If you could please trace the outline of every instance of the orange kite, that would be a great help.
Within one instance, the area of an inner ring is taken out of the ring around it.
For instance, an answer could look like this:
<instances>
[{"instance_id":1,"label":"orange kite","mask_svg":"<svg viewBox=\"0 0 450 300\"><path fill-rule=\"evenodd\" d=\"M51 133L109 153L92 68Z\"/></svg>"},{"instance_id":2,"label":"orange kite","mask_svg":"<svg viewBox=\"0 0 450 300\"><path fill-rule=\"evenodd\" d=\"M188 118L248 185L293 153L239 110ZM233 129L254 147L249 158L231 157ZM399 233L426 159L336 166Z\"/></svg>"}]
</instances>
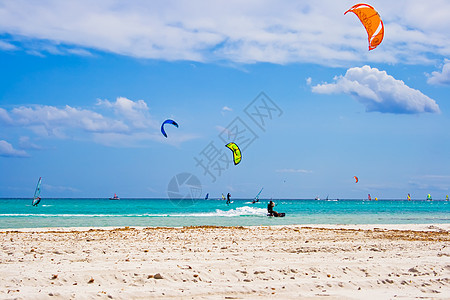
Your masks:
<instances>
[{"instance_id":1,"label":"orange kite","mask_svg":"<svg viewBox=\"0 0 450 300\"><path fill-rule=\"evenodd\" d=\"M382 21L377 11L371 6L367 4L356 4L344 13L344 15L349 12L352 12L358 17L365 28L368 34L369 50L373 50L382 42L384 35L384 26Z\"/></svg>"}]
</instances>

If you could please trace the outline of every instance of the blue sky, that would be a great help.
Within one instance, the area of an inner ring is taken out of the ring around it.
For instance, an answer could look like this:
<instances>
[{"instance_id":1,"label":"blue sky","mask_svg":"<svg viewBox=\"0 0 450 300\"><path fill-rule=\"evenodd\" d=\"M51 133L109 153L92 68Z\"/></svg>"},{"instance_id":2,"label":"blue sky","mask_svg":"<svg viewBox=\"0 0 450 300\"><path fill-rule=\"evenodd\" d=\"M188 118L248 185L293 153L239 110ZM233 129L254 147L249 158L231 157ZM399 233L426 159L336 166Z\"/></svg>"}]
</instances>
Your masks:
<instances>
[{"instance_id":1,"label":"blue sky","mask_svg":"<svg viewBox=\"0 0 450 300\"><path fill-rule=\"evenodd\" d=\"M165 1L161 2L135 1L48 1L0 1L0 197L32 197L37 179L43 177L42 197L109 197L115 192L121 197L167 197L167 186L172 177L183 172L193 173L202 183L202 194L210 193L213 198L229 191L235 198L251 198L264 186L262 197L287 198L366 198L369 192L373 197L404 199L409 192L416 199L424 199L429 192L436 199L444 199L450 184L449 159L450 83L450 3L443 1L370 1L384 20L385 38L378 48L369 52L366 32L354 14L342 14L355 3L350 1L235 1ZM230 140L242 143L243 158L239 166L230 165L217 158L231 159L231 153L224 145ZM166 119L176 119L180 128L166 127L168 138L161 136L160 125ZM217 154L208 169L197 165L206 153ZM261 109L262 119L250 113L256 107ZM232 133L237 128L241 136Z\"/></svg>"}]
</instances>

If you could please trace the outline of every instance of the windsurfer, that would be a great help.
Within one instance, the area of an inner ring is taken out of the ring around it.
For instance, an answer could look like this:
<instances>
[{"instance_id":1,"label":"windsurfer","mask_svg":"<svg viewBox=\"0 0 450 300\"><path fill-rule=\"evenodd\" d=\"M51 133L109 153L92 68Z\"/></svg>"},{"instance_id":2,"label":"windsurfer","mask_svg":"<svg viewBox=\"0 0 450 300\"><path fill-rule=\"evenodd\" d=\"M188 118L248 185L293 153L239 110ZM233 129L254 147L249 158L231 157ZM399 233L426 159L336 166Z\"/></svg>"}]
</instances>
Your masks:
<instances>
[{"instance_id":1,"label":"windsurfer","mask_svg":"<svg viewBox=\"0 0 450 300\"><path fill-rule=\"evenodd\" d=\"M42 180L42 177L40 177L37 184L33 198L32 206L37 206L41 200L40 193L41 189L40 188Z\"/></svg>"},{"instance_id":2,"label":"windsurfer","mask_svg":"<svg viewBox=\"0 0 450 300\"><path fill-rule=\"evenodd\" d=\"M41 200L41 199L42 198L38 197L34 199L35 200L33 205L32 203L32 206L38 206L38 205Z\"/></svg>"},{"instance_id":3,"label":"windsurfer","mask_svg":"<svg viewBox=\"0 0 450 300\"><path fill-rule=\"evenodd\" d=\"M278 212L274 211L273 209L275 205L275 204L271 199L270 202L269 202L267 207L268 215L269 216L273 216L277 217L278 216Z\"/></svg>"},{"instance_id":4,"label":"windsurfer","mask_svg":"<svg viewBox=\"0 0 450 300\"><path fill-rule=\"evenodd\" d=\"M262 187L261 189L254 199L253 199L252 203L255 204L253 203L259 202L259 197L263 189Z\"/></svg>"},{"instance_id":5,"label":"windsurfer","mask_svg":"<svg viewBox=\"0 0 450 300\"><path fill-rule=\"evenodd\" d=\"M231 202L231 194L229 193L227 193L227 200L226 204L228 204L228 206Z\"/></svg>"}]
</instances>

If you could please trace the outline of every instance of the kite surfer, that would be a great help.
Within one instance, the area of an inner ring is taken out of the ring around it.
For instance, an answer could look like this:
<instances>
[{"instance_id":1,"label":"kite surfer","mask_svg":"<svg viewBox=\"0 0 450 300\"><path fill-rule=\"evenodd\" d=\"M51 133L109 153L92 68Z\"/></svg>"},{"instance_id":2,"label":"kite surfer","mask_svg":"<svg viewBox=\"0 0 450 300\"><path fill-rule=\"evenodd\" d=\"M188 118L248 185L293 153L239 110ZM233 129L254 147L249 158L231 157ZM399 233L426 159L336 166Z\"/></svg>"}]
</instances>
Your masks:
<instances>
[{"instance_id":1,"label":"kite surfer","mask_svg":"<svg viewBox=\"0 0 450 300\"><path fill-rule=\"evenodd\" d=\"M274 211L273 209L275 205L275 204L271 199L270 202L269 202L267 207L268 215L269 216L279 217L278 216L278 212Z\"/></svg>"},{"instance_id":2,"label":"kite surfer","mask_svg":"<svg viewBox=\"0 0 450 300\"><path fill-rule=\"evenodd\" d=\"M229 205L231 202L231 194L229 193L227 193L227 200L226 204Z\"/></svg>"}]
</instances>

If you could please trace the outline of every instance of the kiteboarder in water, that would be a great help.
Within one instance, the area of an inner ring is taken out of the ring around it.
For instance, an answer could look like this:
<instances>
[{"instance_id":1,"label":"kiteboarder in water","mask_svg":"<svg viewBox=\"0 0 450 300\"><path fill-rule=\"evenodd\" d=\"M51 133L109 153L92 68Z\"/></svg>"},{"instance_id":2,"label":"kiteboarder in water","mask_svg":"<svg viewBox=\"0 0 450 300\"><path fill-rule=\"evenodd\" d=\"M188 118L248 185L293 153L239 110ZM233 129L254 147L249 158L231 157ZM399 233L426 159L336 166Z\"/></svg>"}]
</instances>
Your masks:
<instances>
[{"instance_id":1,"label":"kiteboarder in water","mask_svg":"<svg viewBox=\"0 0 450 300\"><path fill-rule=\"evenodd\" d=\"M226 204L229 205L231 203L231 199L229 198L231 198L231 194L229 193L227 193L227 200Z\"/></svg>"},{"instance_id":2,"label":"kiteboarder in water","mask_svg":"<svg viewBox=\"0 0 450 300\"><path fill-rule=\"evenodd\" d=\"M278 212L274 211L273 209L275 205L275 204L271 199L267 207L268 215L269 216L273 216L278 217Z\"/></svg>"}]
</instances>

